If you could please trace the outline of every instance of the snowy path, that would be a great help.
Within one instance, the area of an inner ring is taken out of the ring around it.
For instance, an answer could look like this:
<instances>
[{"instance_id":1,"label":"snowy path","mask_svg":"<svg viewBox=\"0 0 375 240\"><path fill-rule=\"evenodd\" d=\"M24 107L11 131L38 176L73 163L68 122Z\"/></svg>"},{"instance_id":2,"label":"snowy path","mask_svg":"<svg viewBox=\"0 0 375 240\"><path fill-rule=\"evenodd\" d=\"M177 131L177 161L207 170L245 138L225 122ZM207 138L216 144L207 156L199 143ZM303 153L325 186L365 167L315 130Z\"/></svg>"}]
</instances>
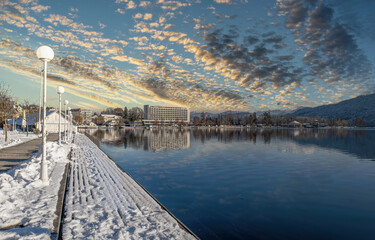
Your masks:
<instances>
[{"instance_id":1,"label":"snowy path","mask_svg":"<svg viewBox=\"0 0 375 240\"><path fill-rule=\"evenodd\" d=\"M0 174L0 229L10 229L8 230L0 230L0 239L50 239L51 233L54 229L53 221L57 218L56 211L56 207L58 199L58 193L65 166L68 161L67 156L70 150L70 145L63 145L59 146L56 142L47 142L46 148L47 152L46 159L48 163L48 169L50 184L47 186L43 185L39 177L40 165L41 157L39 153L10 170Z\"/></svg>"},{"instance_id":2,"label":"snowy path","mask_svg":"<svg viewBox=\"0 0 375 240\"><path fill-rule=\"evenodd\" d=\"M63 231L63 239L70 239L77 238L84 239L101 239L105 238L124 239L196 239L189 233L180 227L178 223L164 210L130 177L118 168L114 162L110 159L93 143L86 136L78 133L75 138L75 145L72 152L72 161L69 184L69 189L67 194L65 210L66 216L64 220Z\"/></svg>"},{"instance_id":3,"label":"snowy path","mask_svg":"<svg viewBox=\"0 0 375 240\"><path fill-rule=\"evenodd\" d=\"M39 137L39 136L33 133L29 133L27 137L27 135L26 133L15 131L8 131L8 140L9 141L5 142L5 138L4 131L2 130L0 130L0 149L7 147L13 146Z\"/></svg>"}]
</instances>

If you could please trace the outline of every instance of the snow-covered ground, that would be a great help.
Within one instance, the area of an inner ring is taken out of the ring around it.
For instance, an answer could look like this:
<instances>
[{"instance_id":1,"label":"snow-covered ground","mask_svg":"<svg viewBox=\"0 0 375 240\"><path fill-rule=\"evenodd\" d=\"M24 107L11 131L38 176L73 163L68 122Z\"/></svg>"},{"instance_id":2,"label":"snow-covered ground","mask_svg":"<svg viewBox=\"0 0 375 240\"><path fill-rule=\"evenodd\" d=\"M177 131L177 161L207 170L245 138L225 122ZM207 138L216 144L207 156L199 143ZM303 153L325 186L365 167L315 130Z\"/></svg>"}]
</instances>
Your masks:
<instances>
[{"instance_id":1,"label":"snow-covered ground","mask_svg":"<svg viewBox=\"0 0 375 240\"><path fill-rule=\"evenodd\" d=\"M114 162L110 159L91 141L84 134L76 134L74 143L59 145L55 142L48 142L46 147L50 185L44 186L39 179L40 163L41 157L39 152L30 159L8 171L0 174L0 229L11 228L7 230L0 230L0 239L50 239L53 226L53 220L57 217L55 212L60 184L66 163L70 161L67 157L70 150L73 149L69 185L69 189L67 193L63 231L63 239L179 239L196 239L179 225L176 220L170 215L129 176L118 168Z\"/></svg>"},{"instance_id":2,"label":"snow-covered ground","mask_svg":"<svg viewBox=\"0 0 375 240\"><path fill-rule=\"evenodd\" d=\"M53 221L56 217L55 213L58 196L58 192L65 166L68 161L67 156L71 148L70 145L64 144L60 146L55 142L47 142L46 148L47 152L46 158L48 163L48 170L50 182L49 186L44 186L39 178L41 156L39 151L33 157L21 164L6 172L0 174L0 228L9 228L13 226L19 226L5 231L0 231L0 239L50 239L50 232L53 228Z\"/></svg>"},{"instance_id":3,"label":"snow-covered ground","mask_svg":"<svg viewBox=\"0 0 375 240\"><path fill-rule=\"evenodd\" d=\"M8 138L6 143L5 141L5 137L4 132L1 128L0 130L0 149L6 147L14 146L23 142L31 140L35 138L38 138L38 135L29 132L28 137L27 134L22 132L16 131L8 131Z\"/></svg>"},{"instance_id":4,"label":"snow-covered ground","mask_svg":"<svg viewBox=\"0 0 375 240\"><path fill-rule=\"evenodd\" d=\"M152 198L130 177L118 168L114 162L110 159L92 142L84 134L78 134L75 139L75 143L72 153L72 159L73 163L71 168L70 187L67 194L65 209L66 216L63 227L63 239L70 239L74 238L83 239L192 239L196 239L180 227L176 220L172 218L169 214L158 205L156 201Z\"/></svg>"}]
</instances>

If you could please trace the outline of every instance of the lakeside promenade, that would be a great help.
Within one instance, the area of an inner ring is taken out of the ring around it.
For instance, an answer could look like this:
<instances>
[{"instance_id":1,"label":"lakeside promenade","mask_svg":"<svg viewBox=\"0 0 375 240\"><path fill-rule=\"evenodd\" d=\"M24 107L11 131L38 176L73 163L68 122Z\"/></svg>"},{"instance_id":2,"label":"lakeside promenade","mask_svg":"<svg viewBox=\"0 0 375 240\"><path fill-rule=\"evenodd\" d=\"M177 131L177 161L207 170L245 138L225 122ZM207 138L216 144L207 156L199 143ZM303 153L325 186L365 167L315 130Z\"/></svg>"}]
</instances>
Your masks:
<instances>
[{"instance_id":1,"label":"lakeside promenade","mask_svg":"<svg viewBox=\"0 0 375 240\"><path fill-rule=\"evenodd\" d=\"M100 239L104 238L117 239L198 239L195 235L182 224L142 187L120 168L86 136L82 134L75 134L74 141L60 146L55 142L47 142L47 156L50 186L43 186L39 178L40 156L34 156L28 161L23 161L20 165L0 174L0 239L53 239L57 238L68 239ZM59 219L62 212L58 213L58 208L62 209L60 201L66 195L62 225ZM70 163L69 178L64 178L64 168Z\"/></svg>"},{"instance_id":2,"label":"lakeside promenade","mask_svg":"<svg viewBox=\"0 0 375 240\"><path fill-rule=\"evenodd\" d=\"M40 137L35 139L34 139L15 145L8 147L7 147L0 149L0 172L5 171L21 163L25 160L30 159L31 155L37 152L42 142L42 138ZM52 134L48 134L47 137L47 141L57 141L58 139L58 134L54 133Z\"/></svg>"}]
</instances>

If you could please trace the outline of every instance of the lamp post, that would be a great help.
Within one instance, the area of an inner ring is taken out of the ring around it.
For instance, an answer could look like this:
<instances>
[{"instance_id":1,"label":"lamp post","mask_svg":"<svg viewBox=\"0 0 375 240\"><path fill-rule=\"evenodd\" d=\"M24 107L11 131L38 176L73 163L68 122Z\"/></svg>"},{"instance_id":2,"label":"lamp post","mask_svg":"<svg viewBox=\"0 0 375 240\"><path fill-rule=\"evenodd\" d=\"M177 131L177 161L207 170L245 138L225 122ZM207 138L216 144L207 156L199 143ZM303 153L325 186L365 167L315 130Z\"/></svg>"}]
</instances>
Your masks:
<instances>
[{"instance_id":1,"label":"lamp post","mask_svg":"<svg viewBox=\"0 0 375 240\"><path fill-rule=\"evenodd\" d=\"M68 118L69 120L68 125L69 123L68 128L68 132L67 130L68 134L67 134L68 136L68 140L72 139L71 138L71 124L72 120L71 113L71 109L72 108L68 107Z\"/></svg>"},{"instance_id":2,"label":"lamp post","mask_svg":"<svg viewBox=\"0 0 375 240\"><path fill-rule=\"evenodd\" d=\"M41 127L41 108L42 102L41 104L42 98L42 90L43 80L44 70L42 70L41 73L40 89L39 104L39 109L38 122L37 127L40 133Z\"/></svg>"},{"instance_id":3,"label":"lamp post","mask_svg":"<svg viewBox=\"0 0 375 240\"><path fill-rule=\"evenodd\" d=\"M59 140L58 142L60 146L61 144L61 96L64 92L64 87L60 86L56 88L56 90L59 95L59 123L58 128L59 136Z\"/></svg>"},{"instance_id":4,"label":"lamp post","mask_svg":"<svg viewBox=\"0 0 375 240\"><path fill-rule=\"evenodd\" d=\"M67 106L69 103L69 101L65 99L64 101L65 111L65 116L64 131L64 139L65 143L67 140L67 136L66 138L67 132L66 133L67 128L67 123L68 119L67 114Z\"/></svg>"},{"instance_id":5,"label":"lamp post","mask_svg":"<svg viewBox=\"0 0 375 240\"><path fill-rule=\"evenodd\" d=\"M52 60L54 56L54 52L53 51L50 47L46 46L42 46L37 49L37 56L39 60L43 61L44 65L44 71L43 92L43 114L42 135L42 153L41 168L40 177L43 183L43 184L47 185L49 184L48 173L48 168L46 160L46 125L45 121L46 117L46 110L47 88L47 62L51 61Z\"/></svg>"}]
</instances>

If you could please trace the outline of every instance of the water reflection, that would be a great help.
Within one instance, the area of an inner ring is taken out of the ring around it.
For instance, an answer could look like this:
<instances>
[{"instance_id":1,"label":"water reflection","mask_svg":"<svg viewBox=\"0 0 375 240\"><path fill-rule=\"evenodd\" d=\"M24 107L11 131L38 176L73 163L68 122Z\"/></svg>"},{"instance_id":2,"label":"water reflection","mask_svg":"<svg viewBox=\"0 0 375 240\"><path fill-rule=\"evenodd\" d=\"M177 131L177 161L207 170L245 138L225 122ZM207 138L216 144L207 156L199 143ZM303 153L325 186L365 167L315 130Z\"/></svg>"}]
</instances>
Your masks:
<instances>
[{"instance_id":1,"label":"water reflection","mask_svg":"<svg viewBox=\"0 0 375 240\"><path fill-rule=\"evenodd\" d=\"M375 183L375 162L357 160L362 159L375 159L375 149L373 145L375 138L375 130L325 129L181 129L135 129L133 130L102 130L89 132L112 159L126 170L194 232L202 239L326 239L375 239L375 232L373 227L375 223L375 194L372 189Z\"/></svg>"},{"instance_id":2,"label":"water reflection","mask_svg":"<svg viewBox=\"0 0 375 240\"><path fill-rule=\"evenodd\" d=\"M247 141L253 144L270 144L274 141L279 141L287 142L290 144L278 146L281 152L302 152L306 154L310 154L315 152L317 147L331 149L335 149L345 153L351 154L363 159L375 159L375 148L372 147L372 143L375 142L375 131L371 130L330 129L229 129L222 129L216 128L198 129L155 129L151 130L141 129L133 129L121 130L117 129L97 130L88 130L87 133L97 138L104 144L115 146L123 146L124 148L141 149L148 151L158 152L160 151L189 149L191 144L191 139L194 142L198 141L202 144L213 140L224 143L239 142Z\"/></svg>"}]
</instances>

